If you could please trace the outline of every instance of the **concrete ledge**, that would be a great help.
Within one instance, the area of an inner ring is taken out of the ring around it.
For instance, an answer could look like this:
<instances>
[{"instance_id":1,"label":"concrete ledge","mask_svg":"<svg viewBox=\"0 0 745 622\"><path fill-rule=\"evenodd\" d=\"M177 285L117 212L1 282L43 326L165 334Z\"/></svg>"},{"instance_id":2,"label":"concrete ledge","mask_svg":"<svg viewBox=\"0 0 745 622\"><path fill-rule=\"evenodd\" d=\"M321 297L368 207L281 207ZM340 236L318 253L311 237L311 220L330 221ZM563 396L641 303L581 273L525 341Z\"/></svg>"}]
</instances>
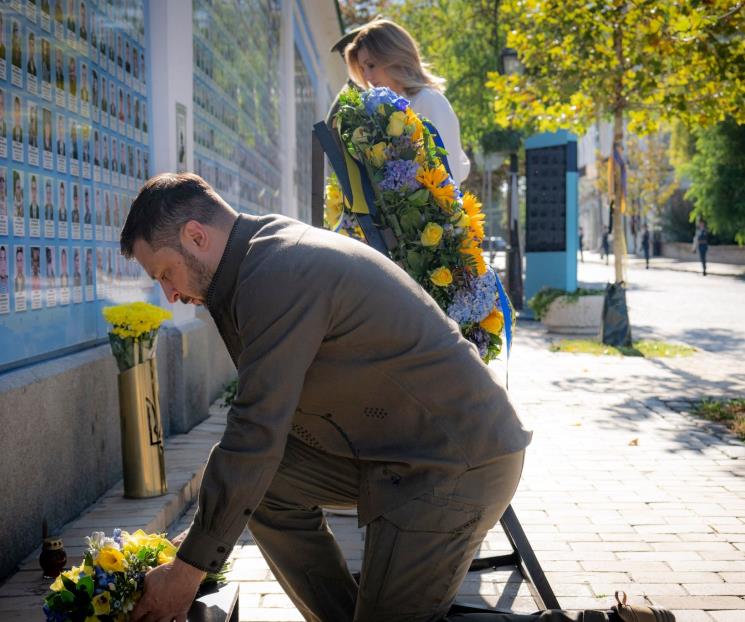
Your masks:
<instances>
[{"instance_id":1,"label":"concrete ledge","mask_svg":"<svg viewBox=\"0 0 745 622\"><path fill-rule=\"evenodd\" d=\"M550 332L570 334L598 334L600 330L604 297L601 290L599 295L580 296L575 300L571 300L564 296L559 297L552 302L541 322Z\"/></svg>"},{"instance_id":2,"label":"concrete ledge","mask_svg":"<svg viewBox=\"0 0 745 622\"><path fill-rule=\"evenodd\" d=\"M208 418L188 433L166 439L165 460L169 493L163 496L147 499L126 499L122 496L123 484L120 480L77 518L64 526L60 533L68 556L68 567L79 564L86 548L84 538L96 529L110 533L116 526L130 531L142 529L148 532L165 532L196 499L206 461L212 448L220 439L225 426L228 408L215 404L209 410ZM0 587L0 618L5 622L43 622L42 600L51 582L43 578L38 563L40 546L22 562L18 571Z\"/></svg>"},{"instance_id":3,"label":"concrete ledge","mask_svg":"<svg viewBox=\"0 0 745 622\"><path fill-rule=\"evenodd\" d=\"M729 245L709 245L707 253L707 262L730 264L734 265L745 266L745 246ZM698 260L698 254L691 251L692 243L683 243L666 242L662 244L662 256L685 261Z\"/></svg>"}]
</instances>

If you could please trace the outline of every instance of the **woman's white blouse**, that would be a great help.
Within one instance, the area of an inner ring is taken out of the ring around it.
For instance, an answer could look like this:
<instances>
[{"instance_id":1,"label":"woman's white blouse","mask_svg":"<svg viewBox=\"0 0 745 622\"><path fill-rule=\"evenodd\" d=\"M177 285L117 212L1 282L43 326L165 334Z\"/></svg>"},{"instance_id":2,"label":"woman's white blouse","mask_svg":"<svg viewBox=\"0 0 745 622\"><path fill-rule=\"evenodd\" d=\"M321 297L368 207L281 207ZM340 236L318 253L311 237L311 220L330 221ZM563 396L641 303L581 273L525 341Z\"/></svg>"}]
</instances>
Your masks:
<instances>
[{"instance_id":1,"label":"woman's white blouse","mask_svg":"<svg viewBox=\"0 0 745 622\"><path fill-rule=\"evenodd\" d=\"M445 148L448 153L448 160L454 180L459 185L467 178L470 171L470 161L462 149L459 122L447 98L440 92L431 88L425 88L415 95L408 98L412 108L415 112L430 120L441 136Z\"/></svg>"}]
</instances>

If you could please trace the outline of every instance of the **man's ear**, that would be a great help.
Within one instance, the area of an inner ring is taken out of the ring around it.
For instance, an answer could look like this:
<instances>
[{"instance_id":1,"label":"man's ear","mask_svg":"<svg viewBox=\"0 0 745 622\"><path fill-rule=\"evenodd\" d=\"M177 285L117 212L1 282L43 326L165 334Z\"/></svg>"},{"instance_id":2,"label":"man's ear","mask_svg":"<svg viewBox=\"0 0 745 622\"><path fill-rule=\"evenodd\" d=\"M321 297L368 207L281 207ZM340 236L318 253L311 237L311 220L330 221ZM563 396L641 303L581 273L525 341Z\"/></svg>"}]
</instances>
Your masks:
<instances>
[{"instance_id":1,"label":"man's ear","mask_svg":"<svg viewBox=\"0 0 745 622\"><path fill-rule=\"evenodd\" d=\"M188 249L193 253L203 252L206 251L209 243L209 236L206 227L201 223L195 220L189 220L183 226L181 232L181 240L182 246Z\"/></svg>"}]
</instances>

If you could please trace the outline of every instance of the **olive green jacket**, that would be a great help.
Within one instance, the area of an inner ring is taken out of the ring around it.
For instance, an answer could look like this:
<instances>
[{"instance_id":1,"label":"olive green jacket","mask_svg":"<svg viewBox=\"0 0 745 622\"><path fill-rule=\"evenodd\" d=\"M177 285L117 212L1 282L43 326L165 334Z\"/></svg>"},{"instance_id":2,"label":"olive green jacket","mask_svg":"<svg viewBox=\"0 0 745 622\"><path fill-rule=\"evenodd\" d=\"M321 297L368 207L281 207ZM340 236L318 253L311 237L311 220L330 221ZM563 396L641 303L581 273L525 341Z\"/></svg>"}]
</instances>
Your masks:
<instances>
[{"instance_id":1,"label":"olive green jacket","mask_svg":"<svg viewBox=\"0 0 745 622\"><path fill-rule=\"evenodd\" d=\"M491 370L482 363L475 347L462 337L456 324L448 319L431 297L392 261L362 243L279 216L240 216L235 224L205 300L238 370L238 389L221 442L213 448L204 472L197 514L178 555L183 560L206 571L221 567L271 482L281 460L288 433L325 452L359 460L361 476L358 509L361 525L466 470L527 447L531 435L521 424L506 393Z\"/></svg>"}]
</instances>

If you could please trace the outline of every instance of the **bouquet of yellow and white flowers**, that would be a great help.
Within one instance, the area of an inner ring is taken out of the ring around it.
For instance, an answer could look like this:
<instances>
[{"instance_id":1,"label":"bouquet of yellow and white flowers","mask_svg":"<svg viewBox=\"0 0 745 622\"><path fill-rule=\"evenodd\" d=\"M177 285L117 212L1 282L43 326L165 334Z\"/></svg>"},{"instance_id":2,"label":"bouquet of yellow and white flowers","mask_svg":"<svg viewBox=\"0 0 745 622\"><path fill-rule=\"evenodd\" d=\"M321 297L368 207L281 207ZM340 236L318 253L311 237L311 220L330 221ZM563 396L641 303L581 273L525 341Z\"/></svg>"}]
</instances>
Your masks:
<instances>
[{"instance_id":1,"label":"bouquet of yellow and white flowers","mask_svg":"<svg viewBox=\"0 0 745 622\"><path fill-rule=\"evenodd\" d=\"M389 255L411 275L438 303L448 316L459 324L462 334L476 345L483 360L487 362L497 357L502 349L502 334L507 313L507 340L511 337L512 309L496 274L485 260L481 246L484 239L484 216L480 203L473 194L460 192L447 167L447 156L435 129L413 111L408 101L386 88L375 88L362 92L349 88L341 94L335 122L343 147L354 161L351 167L347 156L347 168L360 167L360 177L366 174L372 188L361 200L345 189L336 176L328 178L325 196L325 223L328 228L368 242L359 221L360 207L379 213L377 227L391 229L396 244L387 244Z\"/></svg>"},{"instance_id":2,"label":"bouquet of yellow and white flowers","mask_svg":"<svg viewBox=\"0 0 745 622\"><path fill-rule=\"evenodd\" d=\"M139 530L131 534L120 529L114 529L111 537L107 537L104 532L93 532L92 536L85 538L88 546L81 564L61 573L51 585L49 594L45 597L43 608L47 622L125 622L142 593L145 576L149 569L174 561L177 548L162 534L149 534ZM201 587L212 586L225 580L226 565L219 573L208 574Z\"/></svg>"},{"instance_id":3,"label":"bouquet of yellow and white flowers","mask_svg":"<svg viewBox=\"0 0 745 622\"><path fill-rule=\"evenodd\" d=\"M112 330L108 333L112 351L117 361L120 373L154 356L158 329L164 321L172 318L172 313L157 306L142 301L110 307L104 307L103 312L104 317L112 326Z\"/></svg>"},{"instance_id":4,"label":"bouquet of yellow and white flowers","mask_svg":"<svg viewBox=\"0 0 745 622\"><path fill-rule=\"evenodd\" d=\"M115 528L112 537L108 537L102 532L95 532L86 539L88 546L82 564L61 573L50 587L51 592L45 597L43 608L47 622L123 622L134 607L143 589L145 573L152 568L173 561L177 548L162 534L146 534L141 529L132 534Z\"/></svg>"}]
</instances>

